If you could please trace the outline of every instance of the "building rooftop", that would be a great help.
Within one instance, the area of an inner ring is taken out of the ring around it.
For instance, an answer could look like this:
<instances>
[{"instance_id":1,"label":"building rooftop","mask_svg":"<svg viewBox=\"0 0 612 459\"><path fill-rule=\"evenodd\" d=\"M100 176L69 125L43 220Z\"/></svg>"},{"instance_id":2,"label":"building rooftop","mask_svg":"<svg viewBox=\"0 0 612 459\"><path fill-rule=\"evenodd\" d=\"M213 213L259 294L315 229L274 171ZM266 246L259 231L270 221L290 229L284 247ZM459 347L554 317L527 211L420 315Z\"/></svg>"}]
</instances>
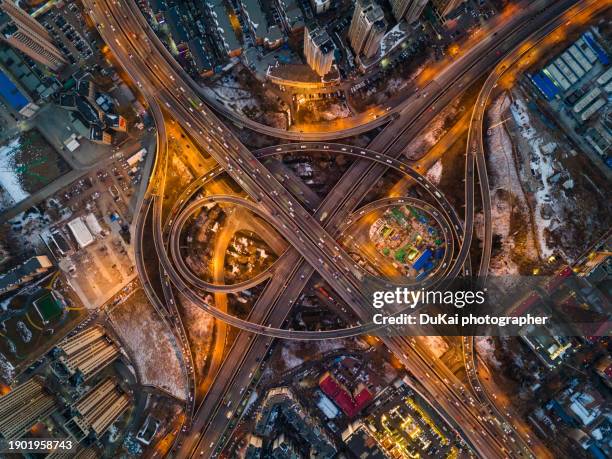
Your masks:
<instances>
[{"instance_id":1,"label":"building rooftop","mask_svg":"<svg viewBox=\"0 0 612 459\"><path fill-rule=\"evenodd\" d=\"M44 256L37 256L29 259L20 265L1 275L0 276L0 292L2 292L11 286L19 283L23 278L37 273L39 269L49 269L52 265L48 257Z\"/></svg>"},{"instance_id":2,"label":"building rooftop","mask_svg":"<svg viewBox=\"0 0 612 459\"><path fill-rule=\"evenodd\" d=\"M188 39L188 33L183 25L178 6L173 6L164 13L167 22L171 32L173 39L177 44L186 42Z\"/></svg>"},{"instance_id":3,"label":"building rooftop","mask_svg":"<svg viewBox=\"0 0 612 459\"><path fill-rule=\"evenodd\" d=\"M256 38L261 39L266 38L268 31L269 26L264 12L258 0L241 0L241 2L254 30Z\"/></svg>"},{"instance_id":4,"label":"building rooftop","mask_svg":"<svg viewBox=\"0 0 612 459\"><path fill-rule=\"evenodd\" d=\"M376 3L371 0L360 1L361 5L362 3L363 10L368 22L372 23L381 19L384 19L384 14L381 7Z\"/></svg>"},{"instance_id":5,"label":"building rooftop","mask_svg":"<svg viewBox=\"0 0 612 459\"><path fill-rule=\"evenodd\" d=\"M149 0L149 4L153 12L157 13L158 12L167 10L167 5L165 1L163 0Z\"/></svg>"},{"instance_id":6,"label":"building rooftop","mask_svg":"<svg viewBox=\"0 0 612 459\"><path fill-rule=\"evenodd\" d=\"M349 450L357 457L361 459L387 459L388 457L383 450L378 444L364 424L361 422L356 422L349 426L342 435L342 439Z\"/></svg>"},{"instance_id":7,"label":"building rooftop","mask_svg":"<svg viewBox=\"0 0 612 459\"><path fill-rule=\"evenodd\" d=\"M308 32L315 45L318 47L323 54L328 54L334 52L335 48L333 41L325 29L313 24L308 27Z\"/></svg>"},{"instance_id":8,"label":"building rooftop","mask_svg":"<svg viewBox=\"0 0 612 459\"><path fill-rule=\"evenodd\" d=\"M22 94L14 83L10 79L5 73L0 70L0 95L14 110L18 111L25 107L29 102L27 98Z\"/></svg>"},{"instance_id":9,"label":"building rooftop","mask_svg":"<svg viewBox=\"0 0 612 459\"><path fill-rule=\"evenodd\" d=\"M85 98L81 96L77 96L75 99L75 106L79 113L86 122L90 125L100 126L101 124L99 111L93 107Z\"/></svg>"},{"instance_id":10,"label":"building rooftop","mask_svg":"<svg viewBox=\"0 0 612 459\"><path fill-rule=\"evenodd\" d=\"M0 28L2 28L2 26L10 22L11 20L10 16L3 11L0 10Z\"/></svg>"},{"instance_id":11,"label":"building rooftop","mask_svg":"<svg viewBox=\"0 0 612 459\"><path fill-rule=\"evenodd\" d=\"M277 421L276 411L281 410L286 424L283 428L290 427L319 455L314 457L333 457L336 451L334 444L328 437L324 430L320 427L318 419L311 416L295 398L293 392L287 387L273 388L267 393L259 412L255 429L258 435L266 436L270 436L274 429L274 425Z\"/></svg>"},{"instance_id":12,"label":"building rooftop","mask_svg":"<svg viewBox=\"0 0 612 459\"><path fill-rule=\"evenodd\" d=\"M242 44L238 38L230 20L228 11L225 4L222 0L213 0L215 1L208 2L218 26L218 30L224 38L224 40L229 52L242 48Z\"/></svg>"},{"instance_id":13,"label":"building rooftop","mask_svg":"<svg viewBox=\"0 0 612 459\"><path fill-rule=\"evenodd\" d=\"M295 0L279 0L282 7L290 29L293 30L299 29L305 25L304 18L301 10Z\"/></svg>"},{"instance_id":14,"label":"building rooftop","mask_svg":"<svg viewBox=\"0 0 612 459\"><path fill-rule=\"evenodd\" d=\"M213 69L213 65L209 56L200 38L195 38L190 40L188 44L189 50L197 72L201 73L209 71Z\"/></svg>"},{"instance_id":15,"label":"building rooftop","mask_svg":"<svg viewBox=\"0 0 612 459\"><path fill-rule=\"evenodd\" d=\"M364 386L360 387L353 397L346 387L342 386L329 372L322 376L319 382L319 386L323 392L333 400L348 417L353 417L361 411L373 398L372 393Z\"/></svg>"}]
</instances>

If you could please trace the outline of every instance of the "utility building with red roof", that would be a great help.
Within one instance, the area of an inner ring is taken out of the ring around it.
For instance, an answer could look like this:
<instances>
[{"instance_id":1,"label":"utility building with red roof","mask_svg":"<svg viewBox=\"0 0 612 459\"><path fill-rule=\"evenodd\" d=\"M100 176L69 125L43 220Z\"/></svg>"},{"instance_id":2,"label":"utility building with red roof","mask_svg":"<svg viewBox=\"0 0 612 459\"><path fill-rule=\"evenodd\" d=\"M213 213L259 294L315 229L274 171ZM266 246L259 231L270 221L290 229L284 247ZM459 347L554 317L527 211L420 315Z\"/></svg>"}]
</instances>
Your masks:
<instances>
[{"instance_id":1,"label":"utility building with red roof","mask_svg":"<svg viewBox=\"0 0 612 459\"><path fill-rule=\"evenodd\" d=\"M336 405L350 418L354 417L369 403L374 399L373 394L361 383L352 395L347 388L341 384L327 371L319 380L319 386L324 393L333 400Z\"/></svg>"}]
</instances>

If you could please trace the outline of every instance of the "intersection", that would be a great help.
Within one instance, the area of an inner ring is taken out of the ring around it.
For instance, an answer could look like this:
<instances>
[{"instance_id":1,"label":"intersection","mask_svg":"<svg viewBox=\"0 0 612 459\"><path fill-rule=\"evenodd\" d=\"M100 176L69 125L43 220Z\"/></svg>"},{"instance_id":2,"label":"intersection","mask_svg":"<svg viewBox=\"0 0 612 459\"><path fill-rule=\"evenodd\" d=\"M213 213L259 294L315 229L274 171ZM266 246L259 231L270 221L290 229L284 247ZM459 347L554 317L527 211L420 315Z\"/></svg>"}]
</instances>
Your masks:
<instances>
[{"instance_id":1,"label":"intersection","mask_svg":"<svg viewBox=\"0 0 612 459\"><path fill-rule=\"evenodd\" d=\"M251 199L222 196L206 198L218 202L231 202L266 216L292 247L273 266L274 275L247 321L231 317L206 304L182 277L187 277L172 243L177 244L180 224L203 200L168 216L161 216L166 164L163 139L158 145L155 173L143 211L152 208L154 240L162 269L163 285L168 285L168 280L214 316L256 335L241 333L226 357L232 365L222 365L200 407L195 407L189 433L180 451L181 456L213 452L220 446L227 421L222 401L238 400L256 360L270 346L270 337L306 339L347 336L368 331L372 291L379 285L377 280L369 278L336 242L338 234L332 232L359 210L359 202L389 167L408 174L432 196L458 249L446 266L445 277L468 276L473 272L467 261L474 230L475 188L477 174L485 215L485 242L478 274L486 276L491 250L491 236L487 177L482 145L483 110L499 76L491 76L485 84L473 114L465 163L465 214L462 219L436 188L407 164L398 159L408 141L444 106L458 94L450 89L454 85L467 86L501 59L491 49L501 50L502 57L522 44L528 31L545 35L568 20L564 13L575 2L558 2L540 11L535 3L456 61L424 88L429 97L414 97L389 115L390 123L365 150L321 141L346 137L373 126L367 125L345 132L280 135L272 130L269 135L303 141L251 153L205 105L196 110L190 106L190 100L200 100L191 83L164 54L131 2L109 2L91 2L90 13L113 53L153 106L157 105L189 129L194 141L215 158L220 166L208 178L225 171L241 186ZM485 457L504 457L505 450L528 451L527 444L510 442L500 429L479 419L481 411L466 404L446 382L445 370L426 361L408 339L395 337L382 339L384 343L421 382L423 389L439 404L434 406L478 453ZM300 150L337 152L369 159L355 162L313 215L272 176L258 160L262 157ZM316 270L354 311L365 324L338 332L300 332L281 329L282 323L311 275ZM194 283L194 287L228 292L250 287L270 277L269 272L242 285L222 287ZM179 205L207 182L204 178L180 200ZM466 357L474 369L473 345L466 344ZM502 73L519 57L515 57L495 70ZM172 293L169 288L165 300L173 304ZM163 116L157 116L159 137ZM433 368L433 381L424 375ZM477 377L469 379L472 385L478 384ZM581 9L594 7L591 1Z\"/></svg>"}]
</instances>

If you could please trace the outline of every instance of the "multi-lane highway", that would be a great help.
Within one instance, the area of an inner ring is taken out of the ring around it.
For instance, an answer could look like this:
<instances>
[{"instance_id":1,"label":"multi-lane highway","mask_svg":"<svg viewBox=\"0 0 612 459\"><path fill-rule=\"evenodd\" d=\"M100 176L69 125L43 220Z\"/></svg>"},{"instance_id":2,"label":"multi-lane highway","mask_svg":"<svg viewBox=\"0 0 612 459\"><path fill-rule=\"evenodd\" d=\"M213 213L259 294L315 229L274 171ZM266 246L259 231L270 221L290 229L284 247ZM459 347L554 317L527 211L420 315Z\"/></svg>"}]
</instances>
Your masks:
<instances>
[{"instance_id":1,"label":"multi-lane highway","mask_svg":"<svg viewBox=\"0 0 612 459\"><path fill-rule=\"evenodd\" d=\"M407 142L436 112L457 94L451 86L462 87L489 68L498 58L490 49L497 49L502 53L515 46L528 31L537 30L573 2L559 2L540 12L542 1L537 3L489 36L443 72L421 92L425 96L416 98L399 111L399 118L376 139L369 151L386 151L385 163L373 159L356 162L318 209L313 217L222 124L205 106L192 107L191 100L199 100L190 82L149 36L142 23L143 18L120 1L96 2L85 0L91 15L98 25L101 34L119 61L147 98L158 101L172 116L188 128L195 141L215 158L218 162L253 199L249 203L259 212L265 213L293 248L281 257L275 268L288 276L274 276L272 283L287 279L276 294L264 290L264 297L268 299L267 310L255 307L258 317L251 318L251 323L263 323L282 297L289 306L295 301L314 269L328 280L333 289L365 321L369 320L371 287L375 286L337 243L330 228L335 228L350 215L370 188L401 153ZM428 393L437 400L435 405L449 422L460 429L476 451L485 457L503 457L506 448L504 436L496 437L498 430L480 419L479 410L471 406L446 383L445 370L427 361L407 338L385 338L385 343L423 384ZM209 418L225 411L220 409L222 403L236 403L238 399L231 390L245 390L240 382L249 380L247 358L267 348L270 339L245 337L237 339L233 349L252 350L231 362L236 370L220 370L229 376L209 393L222 395L214 400L208 396L194 423L194 442L199 429L204 428L206 433L201 438L212 439L211 445L200 444L193 452L205 446L209 454L218 443L221 424ZM448 272L451 277L464 271L473 231L475 153L468 152L466 159L466 203L465 228L459 222L451 226L460 245L457 261ZM164 247L158 246L164 272L180 285L179 281L172 277L174 269ZM286 314L279 314L273 317L277 323L266 331L280 327ZM154 218L161 223L161 217L155 210L162 206L154 206ZM454 210L441 208L449 218L454 215ZM157 200L163 195L163 183L160 183ZM162 182L164 174L157 170ZM161 233L154 237L160 241Z\"/></svg>"},{"instance_id":2,"label":"multi-lane highway","mask_svg":"<svg viewBox=\"0 0 612 459\"><path fill-rule=\"evenodd\" d=\"M262 180L259 164L246 149L239 144L205 108L200 111L207 119L200 119L201 115L195 115L193 109L189 108L190 114L185 107L189 107L189 97L183 97L176 103L177 94L187 92L182 85L178 87L179 93L167 82L177 80L170 71L163 73L163 81L156 81L158 73L149 67L160 67L152 57L147 41L135 44L126 39L124 45L118 38L105 37L116 55L122 55L126 70L148 96L160 99L169 109L174 108L174 116L179 119L184 119L183 123L187 126L196 126L194 136L199 143L207 148L223 166L259 203L263 203L280 223L284 235L296 247L300 248L301 255L309 259L310 264L316 267L324 277L336 279L335 288L349 304L358 304L367 307L369 303L367 297L358 291L362 286L359 281L362 274L354 265L352 261L314 221L306 211L299 209L293 198L273 179L268 175ZM120 27L121 18L129 18L120 12L111 13L110 10L92 9L91 14L99 20L114 18L115 22L107 21L108 25L100 29L114 32ZM161 221L161 215L156 215L160 206L154 205L154 220ZM152 82L147 80L140 72L143 68L147 70L147 76L154 77ZM160 237L157 225L154 225L154 240L158 241ZM129 53L128 49L136 53L141 53L141 60L136 63L135 54ZM301 213L299 223L291 221L295 216L294 212ZM106 4L111 10L120 4ZM137 38L131 36L124 28L124 37ZM231 159L227 154L233 150L232 155L237 157ZM245 170L245 163L252 166ZM266 187L262 186L260 182L266 182ZM227 142L232 142L231 148Z\"/></svg>"},{"instance_id":3,"label":"multi-lane highway","mask_svg":"<svg viewBox=\"0 0 612 459\"><path fill-rule=\"evenodd\" d=\"M192 133L196 142L205 148L246 192L278 222L278 230L323 277L329 278L334 289L349 303L359 304L367 309L369 293L365 287L361 270L316 221L276 179L269 175L258 161L218 119L205 106L197 111L190 107L190 101L197 97L178 82L179 78L169 67L164 73L157 70L163 66L167 67L162 61L158 64L147 46L143 46L125 22L129 22L129 18L121 8L121 3L108 3L109 10L92 13L98 22L105 18L110 21L109 27L101 29L108 31L123 29L125 38L123 42L117 38L107 39L116 54L124 53L131 64L128 71L140 86L144 86L143 80L147 80L147 86L155 87L154 97L164 104L176 119L184 120L184 125L194 127Z\"/></svg>"},{"instance_id":4,"label":"multi-lane highway","mask_svg":"<svg viewBox=\"0 0 612 459\"><path fill-rule=\"evenodd\" d=\"M290 331L243 320L218 310L213 306L202 302L197 289L209 290L224 289L235 291L252 287L248 282L239 288L235 285L209 287L209 283L203 281L190 273L179 253L180 233L186 221L194 211L211 202L225 202L243 206L255 213L261 213L266 218L272 220L271 216L258 206L258 203L235 196L211 195L188 203L188 197L194 195L200 187L204 187L211 180L217 177L220 170L216 169L198 180L183 193L177 202L186 206L175 205L168 219L171 260L165 252L160 254L164 270L181 292L192 301L199 303L210 314L238 328L256 333L282 338L301 339L324 339L354 336L376 329L371 323L342 330L318 331ZM297 151L312 151L323 151L331 153L340 153L370 160L407 174L423 185L437 205L435 215L439 220L444 232L444 237L449 240L449 248L441 265L446 276L432 276L430 282L421 285L435 286L443 279L448 279L454 245L453 240L461 234L461 222L451 205L435 186L424 177L417 173L404 162L368 150L340 144L315 143L313 144L290 144L285 146L259 150L255 153L259 158ZM374 207L370 205L358 211L354 217L349 217L343 225ZM282 258L270 268L276 272L283 263ZM252 285L262 282L257 277ZM388 204L388 200L378 202ZM345 226L339 226L340 231Z\"/></svg>"},{"instance_id":5,"label":"multi-lane highway","mask_svg":"<svg viewBox=\"0 0 612 459\"><path fill-rule=\"evenodd\" d=\"M240 394L245 388L244 382L249 380L247 373L252 374L252 366L248 364L243 367L237 367L240 368L247 369L246 371L242 371L243 375L240 375L240 370L237 370L238 377L231 381L236 382L236 391L240 391ZM236 400L238 393L232 394L228 388L229 395L223 400L230 399ZM244 353L241 351L241 358L243 358ZM206 438L211 438L211 435L206 435ZM210 431L207 433L215 433ZM224 381L227 381L224 376ZM254 361L249 362L252 364ZM229 370L227 373L231 373ZM211 404L213 401L211 399ZM211 442L211 444L213 443L215 442ZM210 445L206 445L207 447ZM303 274L300 275L303 276Z\"/></svg>"},{"instance_id":6,"label":"multi-lane highway","mask_svg":"<svg viewBox=\"0 0 612 459\"><path fill-rule=\"evenodd\" d=\"M354 273L350 270L356 269L354 270L358 271L356 268L347 257L345 253L341 253L334 256L335 260L334 264L344 268L347 273L348 274L343 273L337 277L340 279L341 277L343 282L337 282L339 288L337 289L346 301L347 297L349 301L357 299L357 293L353 294L349 284L355 284L355 275L359 281L360 272ZM303 239L298 242L293 240L294 246L300 248L304 251L307 246L311 249L316 245L322 245L318 243L320 241L327 246L326 249L329 249L332 244L336 247L332 241L325 237L325 232L311 219L309 219L309 215L305 214L304 213L303 209L299 209L301 214L302 219L297 219L302 223L310 223L307 225L301 225L301 227L311 229L310 234L316 233L316 234L321 236L317 242L314 241L314 238L310 237L311 241L304 241ZM281 209L284 213L283 215L289 214L295 216L293 212L294 207L291 199L287 198L287 193L285 193L275 180L274 181L269 175L268 185L274 185L271 195L276 196L276 198L280 198L281 194L283 199L276 199L279 201L287 200L287 206L282 202ZM328 258L325 251L319 251L319 253L322 257L319 257L313 265L315 265L319 271L326 274L330 274L329 265L324 262L324 257ZM149 45L149 46L141 46L141 41L136 51L140 50L141 48L145 50L144 55L149 67L151 66L159 71L159 67L154 61L151 65L152 58L155 54L147 51L147 47L150 51L150 43L146 39L144 43ZM258 187L253 184L253 173L251 170L248 180L251 183L247 187L251 186L259 190L255 191L251 190L251 193L257 198L258 192L262 197L265 193L261 193L261 187ZM226 162L226 168L230 173L234 170L234 166L230 162L230 158L226 155L220 159L220 163ZM285 223L281 223L282 228L289 230L286 234L294 235L297 231L298 239L300 239L300 231L294 226L292 232ZM125 31L125 27L124 28L125 36L127 40L139 38L128 28ZM177 80L178 77L174 77L170 71L167 75L164 71L163 83L167 84L166 77L173 82ZM246 185L240 176L242 172L238 166L235 166L238 173L234 173L234 177L240 182ZM218 130L223 133L223 128L219 125L214 125L214 122L208 122L209 126L203 127L207 129L214 126ZM124 13L120 12L114 17L118 19L118 25L122 22L121 18ZM122 49L125 51L125 49L116 37L114 39L115 43ZM188 91L182 86L178 85L178 89L184 94ZM270 205L270 193L266 193L267 200L266 204ZM111 17L109 10L105 10L105 14L107 18ZM113 33L118 30L111 24L110 27ZM129 59L135 59L134 54L128 53ZM353 279L346 280L345 278L347 274ZM237 146L235 141L233 147L238 149L241 148ZM249 160L251 159L246 153L245 159ZM187 126L191 126L190 121L186 121ZM183 102L188 106L186 101L184 97L182 102ZM166 106L170 106L169 102L165 101ZM279 207L273 204L272 202L271 207ZM127 16L123 15L123 18L127 20ZM142 86L141 82L137 80L138 84ZM286 221L291 225L291 220ZM223 142L224 146L229 144ZM173 87L168 90L173 91ZM202 113L206 113L203 108ZM212 131L216 135L219 133ZM201 135L205 135L200 130ZM212 140L208 136L207 140ZM121 4L115 3L116 6ZM192 113L193 109L189 108ZM339 258L342 263L338 262ZM176 93L172 95L176 97ZM157 85L157 82L152 83ZM317 253L316 248L314 253ZM255 169L257 173L258 168ZM240 153L244 153L242 150ZM246 179L246 174L244 178Z\"/></svg>"},{"instance_id":7,"label":"multi-lane highway","mask_svg":"<svg viewBox=\"0 0 612 459\"><path fill-rule=\"evenodd\" d=\"M240 381L243 381L244 383L245 379L243 378L236 378L238 379L233 381L238 381L238 385L237 383L236 387L240 387L240 390L244 390L244 388L245 386L240 384ZM206 437L209 437L209 435L206 435ZM246 375L246 372L243 373ZM228 398L230 398L229 396ZM248 369L248 366L247 367ZM248 379L247 380L248 382Z\"/></svg>"},{"instance_id":8,"label":"multi-lane highway","mask_svg":"<svg viewBox=\"0 0 612 459\"><path fill-rule=\"evenodd\" d=\"M180 349L184 364L185 378L187 382L186 409L190 421L195 405L196 378L192 352L183 324L175 303L171 289L164 288L163 292L165 301L161 301L151 282L148 272L144 263L143 246L145 224L151 203L151 194L157 191L155 182L151 181L148 185L144 198L139 204L138 211L133 228L134 246L137 271L141 280L145 294L166 326L173 331ZM155 171L166 167L165 159L167 155L167 136L163 114L156 101L151 100L149 107L157 128L157 146L155 154L155 162L152 168L151 177L157 176Z\"/></svg>"},{"instance_id":9,"label":"multi-lane highway","mask_svg":"<svg viewBox=\"0 0 612 459\"><path fill-rule=\"evenodd\" d=\"M244 116L208 95L177 62L152 29L134 0L124 0L125 8L129 10L139 24L138 30L142 32L142 37L146 36L150 43L173 68L176 73L180 75L181 79L209 105L217 112L231 120L240 127L245 127L272 137L281 139L310 141L342 139L362 134L384 125L412 106L425 92L416 92L392 105L380 110L372 117L356 116L346 121L347 128L321 131L303 131L298 129L288 130L271 127ZM462 58L449 63L448 67L442 68L441 72L452 72L455 65L459 67L465 65L465 61L482 58L491 44L486 42L495 41L495 36L499 33L503 34L506 28L513 25L515 21L513 17L510 21L492 25L486 31L485 39L474 44Z\"/></svg>"},{"instance_id":10,"label":"multi-lane highway","mask_svg":"<svg viewBox=\"0 0 612 459\"><path fill-rule=\"evenodd\" d=\"M477 280L482 287L487 279L492 250L492 226L490 190L486 165L484 140L486 109L498 85L499 80L507 73L516 71L515 67L518 61L526 57L530 58L533 51L537 49L549 34L559 28L571 28L573 18L586 12L592 15L600 13L611 6L610 2L586 1L558 17L529 36L525 37L526 44L515 49L508 55L496 67L487 78L480 91L472 113L466 146L467 150L466 155L474 151L480 183L483 215L483 238L480 264L477 274ZM479 363L475 352L474 337L463 337L462 342L464 357L464 364L469 382L477 399L491 407L500 419L504 417L479 381L478 372ZM531 441L525 429L514 429L511 423L507 423L521 443L522 449L526 453L529 449L526 444ZM546 452L541 447L539 456L543 456Z\"/></svg>"}]
</instances>

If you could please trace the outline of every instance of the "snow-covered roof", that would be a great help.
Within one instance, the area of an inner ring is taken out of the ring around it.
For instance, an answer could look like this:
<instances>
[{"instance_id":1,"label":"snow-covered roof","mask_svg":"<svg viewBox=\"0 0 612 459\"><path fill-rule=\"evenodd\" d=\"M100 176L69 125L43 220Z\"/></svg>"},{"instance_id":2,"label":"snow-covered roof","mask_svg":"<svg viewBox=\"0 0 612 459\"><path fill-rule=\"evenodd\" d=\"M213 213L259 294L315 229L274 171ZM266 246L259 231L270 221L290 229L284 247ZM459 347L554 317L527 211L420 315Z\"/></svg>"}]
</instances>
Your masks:
<instances>
[{"instance_id":1,"label":"snow-covered roof","mask_svg":"<svg viewBox=\"0 0 612 459\"><path fill-rule=\"evenodd\" d=\"M79 247L83 248L89 245L94 242L94 238L81 218L77 217L68 223L68 227L73 235L79 246Z\"/></svg>"},{"instance_id":2,"label":"snow-covered roof","mask_svg":"<svg viewBox=\"0 0 612 459\"><path fill-rule=\"evenodd\" d=\"M91 232L95 235L101 234L103 230L98 221L93 213L89 213L86 217L86 222L87 226Z\"/></svg>"}]
</instances>

